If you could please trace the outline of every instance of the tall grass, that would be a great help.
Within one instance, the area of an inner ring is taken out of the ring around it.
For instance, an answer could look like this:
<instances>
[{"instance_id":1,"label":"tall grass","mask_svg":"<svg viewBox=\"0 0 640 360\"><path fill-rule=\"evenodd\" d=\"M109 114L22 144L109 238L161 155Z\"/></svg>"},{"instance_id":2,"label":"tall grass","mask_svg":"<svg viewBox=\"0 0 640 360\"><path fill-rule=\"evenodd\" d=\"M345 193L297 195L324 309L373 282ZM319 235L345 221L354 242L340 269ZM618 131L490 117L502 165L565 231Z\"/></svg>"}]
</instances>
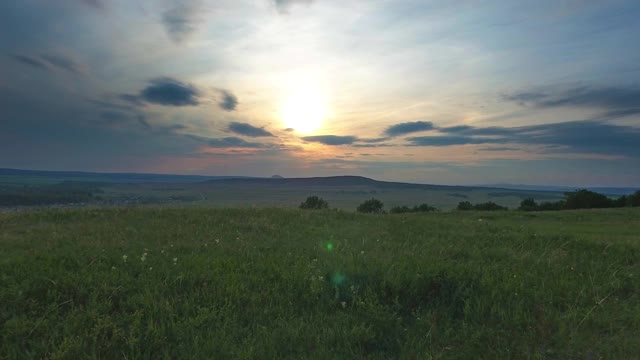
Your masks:
<instances>
[{"instance_id":1,"label":"tall grass","mask_svg":"<svg viewBox=\"0 0 640 360\"><path fill-rule=\"evenodd\" d=\"M640 354L640 265L640 212L634 209L532 213L453 212L375 216L342 212L275 209L212 210L191 209L87 209L0 214L0 359L45 358L200 358L204 359L303 358L335 359L358 358L484 359L633 358Z\"/></svg>"}]
</instances>

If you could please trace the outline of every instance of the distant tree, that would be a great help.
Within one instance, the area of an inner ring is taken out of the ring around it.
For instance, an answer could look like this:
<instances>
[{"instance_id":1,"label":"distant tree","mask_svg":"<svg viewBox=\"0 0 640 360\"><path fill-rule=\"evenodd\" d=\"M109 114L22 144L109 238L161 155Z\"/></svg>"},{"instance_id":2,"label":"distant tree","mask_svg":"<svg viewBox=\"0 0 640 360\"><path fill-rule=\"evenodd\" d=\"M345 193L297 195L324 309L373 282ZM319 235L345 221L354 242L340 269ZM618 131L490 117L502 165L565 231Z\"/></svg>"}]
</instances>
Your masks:
<instances>
[{"instance_id":1,"label":"distant tree","mask_svg":"<svg viewBox=\"0 0 640 360\"><path fill-rule=\"evenodd\" d=\"M621 196L616 199L611 200L611 206L615 208L630 206L630 199L626 195L622 195L624 196Z\"/></svg>"},{"instance_id":2,"label":"distant tree","mask_svg":"<svg viewBox=\"0 0 640 360\"><path fill-rule=\"evenodd\" d=\"M397 206L390 209L390 213L396 213L394 214L403 213L407 213L412 212L412 209L406 206Z\"/></svg>"},{"instance_id":3,"label":"distant tree","mask_svg":"<svg viewBox=\"0 0 640 360\"><path fill-rule=\"evenodd\" d=\"M321 198L317 196L309 196L305 201L300 204L299 208L304 209L315 209L313 210L322 209L327 209L328 207L328 202Z\"/></svg>"},{"instance_id":4,"label":"distant tree","mask_svg":"<svg viewBox=\"0 0 640 360\"><path fill-rule=\"evenodd\" d=\"M535 211L539 209L539 205L537 204L533 198L527 198L523 200L522 200L518 209L518 210L527 211Z\"/></svg>"},{"instance_id":5,"label":"distant tree","mask_svg":"<svg viewBox=\"0 0 640 360\"><path fill-rule=\"evenodd\" d=\"M473 207L474 210L492 211L503 210L508 210L508 208L506 207L501 206L493 202L489 201L490 202L476 204Z\"/></svg>"},{"instance_id":6,"label":"distant tree","mask_svg":"<svg viewBox=\"0 0 640 360\"><path fill-rule=\"evenodd\" d=\"M424 203L423 204L416 206L414 206L413 211L416 212L430 212L438 210L434 207L427 205L429 204Z\"/></svg>"},{"instance_id":7,"label":"distant tree","mask_svg":"<svg viewBox=\"0 0 640 360\"><path fill-rule=\"evenodd\" d=\"M607 208L612 206L611 201L608 197L602 194L590 191L586 189L582 189L572 192L565 192L565 209L576 209L599 208Z\"/></svg>"},{"instance_id":8,"label":"distant tree","mask_svg":"<svg viewBox=\"0 0 640 360\"><path fill-rule=\"evenodd\" d=\"M366 201L358 206L357 209L358 212L367 213L382 213L384 205L381 201L374 198L371 199Z\"/></svg>"},{"instance_id":9,"label":"distant tree","mask_svg":"<svg viewBox=\"0 0 640 360\"><path fill-rule=\"evenodd\" d=\"M538 210L543 211L550 211L563 210L565 207L565 203L564 199L559 201L553 202L541 202L538 207Z\"/></svg>"},{"instance_id":10,"label":"distant tree","mask_svg":"<svg viewBox=\"0 0 640 360\"><path fill-rule=\"evenodd\" d=\"M473 209L473 205L468 201L459 202L459 203L457 207L458 210L464 210L462 211L471 210Z\"/></svg>"},{"instance_id":11,"label":"distant tree","mask_svg":"<svg viewBox=\"0 0 640 360\"><path fill-rule=\"evenodd\" d=\"M640 207L640 190L638 191L637 191L631 195L628 196L628 202L629 206L636 207Z\"/></svg>"}]
</instances>

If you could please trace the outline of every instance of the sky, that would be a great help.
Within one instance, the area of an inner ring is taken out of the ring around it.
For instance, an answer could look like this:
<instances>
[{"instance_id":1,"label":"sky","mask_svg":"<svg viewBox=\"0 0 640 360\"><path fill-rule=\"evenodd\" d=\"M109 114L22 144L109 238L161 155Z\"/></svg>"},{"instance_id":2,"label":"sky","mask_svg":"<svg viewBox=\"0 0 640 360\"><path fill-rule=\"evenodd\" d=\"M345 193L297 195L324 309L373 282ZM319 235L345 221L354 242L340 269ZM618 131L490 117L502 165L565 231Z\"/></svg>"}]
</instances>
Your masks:
<instances>
[{"instance_id":1,"label":"sky","mask_svg":"<svg viewBox=\"0 0 640 360\"><path fill-rule=\"evenodd\" d=\"M582 186L639 186L640 180L640 5L637 0L469 1L387 0L55 0L0 1L0 167L26 169L189 174L304 177L313 176L360 175L382 180L440 184L522 184Z\"/></svg>"}]
</instances>

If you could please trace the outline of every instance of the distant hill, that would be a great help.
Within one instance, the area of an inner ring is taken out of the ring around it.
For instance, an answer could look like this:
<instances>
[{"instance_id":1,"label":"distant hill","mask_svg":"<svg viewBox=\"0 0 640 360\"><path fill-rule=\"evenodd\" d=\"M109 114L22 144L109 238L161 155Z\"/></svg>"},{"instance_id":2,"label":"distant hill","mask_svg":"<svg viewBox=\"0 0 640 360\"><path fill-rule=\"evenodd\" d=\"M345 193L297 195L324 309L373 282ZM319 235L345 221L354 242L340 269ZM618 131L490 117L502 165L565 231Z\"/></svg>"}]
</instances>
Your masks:
<instances>
[{"instance_id":1,"label":"distant hill","mask_svg":"<svg viewBox=\"0 0 640 360\"><path fill-rule=\"evenodd\" d=\"M260 186L283 187L351 187L360 186L381 189L410 189L433 190L462 191L485 190L490 189L486 187L474 186L438 185L380 181L365 177L359 176L330 176L328 177L290 178L235 178L217 179L206 181L210 184L219 184ZM510 190L502 188L493 188L493 190Z\"/></svg>"},{"instance_id":2,"label":"distant hill","mask_svg":"<svg viewBox=\"0 0 640 360\"><path fill-rule=\"evenodd\" d=\"M3 179L37 178L50 179L53 181L81 181L94 182L117 183L192 183L218 179L223 179L242 178L234 176L214 176L192 175L157 174L135 173L103 173L72 171L53 171L27 170L0 168L0 182Z\"/></svg>"}]
</instances>

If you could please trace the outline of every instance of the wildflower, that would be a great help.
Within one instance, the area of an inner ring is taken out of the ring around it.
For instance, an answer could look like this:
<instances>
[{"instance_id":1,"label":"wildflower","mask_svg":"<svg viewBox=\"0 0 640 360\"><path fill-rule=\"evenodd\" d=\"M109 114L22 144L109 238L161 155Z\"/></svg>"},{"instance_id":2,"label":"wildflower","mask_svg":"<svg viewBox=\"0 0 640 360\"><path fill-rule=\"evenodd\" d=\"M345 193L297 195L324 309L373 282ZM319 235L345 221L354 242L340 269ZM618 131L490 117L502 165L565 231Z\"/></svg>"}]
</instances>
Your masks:
<instances>
[{"instance_id":1,"label":"wildflower","mask_svg":"<svg viewBox=\"0 0 640 360\"><path fill-rule=\"evenodd\" d=\"M116 266L112 266L111 269L112 270L116 270Z\"/></svg>"},{"instance_id":2,"label":"wildflower","mask_svg":"<svg viewBox=\"0 0 640 360\"><path fill-rule=\"evenodd\" d=\"M215 239L216 244L219 244L220 240L219 239Z\"/></svg>"},{"instance_id":3,"label":"wildflower","mask_svg":"<svg viewBox=\"0 0 640 360\"><path fill-rule=\"evenodd\" d=\"M165 252L165 251L163 248L161 251L161 254L164 254Z\"/></svg>"},{"instance_id":4,"label":"wildflower","mask_svg":"<svg viewBox=\"0 0 640 360\"><path fill-rule=\"evenodd\" d=\"M318 279L322 281L324 280L324 277L322 276L318 276Z\"/></svg>"},{"instance_id":5,"label":"wildflower","mask_svg":"<svg viewBox=\"0 0 640 360\"><path fill-rule=\"evenodd\" d=\"M364 256L364 250L363 250L360 252L362 256L363 254Z\"/></svg>"},{"instance_id":6,"label":"wildflower","mask_svg":"<svg viewBox=\"0 0 640 360\"><path fill-rule=\"evenodd\" d=\"M314 257L313 262L317 262L318 260L319 259L315 258Z\"/></svg>"},{"instance_id":7,"label":"wildflower","mask_svg":"<svg viewBox=\"0 0 640 360\"><path fill-rule=\"evenodd\" d=\"M173 260L174 265L177 265L177 262L178 258L176 257L174 257Z\"/></svg>"},{"instance_id":8,"label":"wildflower","mask_svg":"<svg viewBox=\"0 0 640 360\"><path fill-rule=\"evenodd\" d=\"M341 304L343 308L346 308L346 302L344 301L342 301Z\"/></svg>"},{"instance_id":9,"label":"wildflower","mask_svg":"<svg viewBox=\"0 0 640 360\"><path fill-rule=\"evenodd\" d=\"M154 268L150 267L149 266L149 270L152 270Z\"/></svg>"},{"instance_id":10,"label":"wildflower","mask_svg":"<svg viewBox=\"0 0 640 360\"><path fill-rule=\"evenodd\" d=\"M128 256L127 255L123 255L122 258L124 263L125 262L126 263Z\"/></svg>"}]
</instances>

